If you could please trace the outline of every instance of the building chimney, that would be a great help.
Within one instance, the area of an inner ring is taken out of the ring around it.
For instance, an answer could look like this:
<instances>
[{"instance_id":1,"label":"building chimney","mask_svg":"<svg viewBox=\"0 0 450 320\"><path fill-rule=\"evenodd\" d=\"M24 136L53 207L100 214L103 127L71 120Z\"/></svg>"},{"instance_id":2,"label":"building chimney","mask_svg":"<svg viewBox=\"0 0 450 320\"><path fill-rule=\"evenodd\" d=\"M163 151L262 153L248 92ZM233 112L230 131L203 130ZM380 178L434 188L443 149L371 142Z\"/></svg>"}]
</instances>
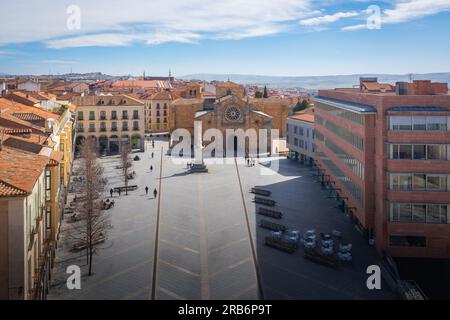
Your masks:
<instances>
[{"instance_id":1,"label":"building chimney","mask_svg":"<svg viewBox=\"0 0 450 320\"><path fill-rule=\"evenodd\" d=\"M396 95L408 95L409 82L396 82Z\"/></svg>"}]
</instances>

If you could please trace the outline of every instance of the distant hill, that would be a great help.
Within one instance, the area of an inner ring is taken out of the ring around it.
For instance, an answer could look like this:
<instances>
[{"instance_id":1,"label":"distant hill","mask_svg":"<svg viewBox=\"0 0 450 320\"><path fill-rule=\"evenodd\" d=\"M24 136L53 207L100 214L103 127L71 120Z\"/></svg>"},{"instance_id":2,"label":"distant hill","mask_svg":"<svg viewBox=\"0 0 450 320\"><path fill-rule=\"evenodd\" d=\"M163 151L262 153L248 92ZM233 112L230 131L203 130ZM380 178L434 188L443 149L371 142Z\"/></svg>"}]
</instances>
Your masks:
<instances>
[{"instance_id":1,"label":"distant hill","mask_svg":"<svg viewBox=\"0 0 450 320\"><path fill-rule=\"evenodd\" d=\"M234 74L227 75L225 74L193 74L179 77L179 79L190 80L213 81L213 80L222 81L230 80L241 84L249 84L261 86L267 86L277 88L294 88L317 89L322 89L342 87L351 87L359 84L359 77L378 77L380 82L394 83L398 81L408 81L410 76L407 74L365 74L343 75L319 76L301 76L297 77L275 76L252 75ZM450 72L447 73L413 74L412 78L415 80L431 80L434 82L445 82L450 83Z\"/></svg>"}]
</instances>

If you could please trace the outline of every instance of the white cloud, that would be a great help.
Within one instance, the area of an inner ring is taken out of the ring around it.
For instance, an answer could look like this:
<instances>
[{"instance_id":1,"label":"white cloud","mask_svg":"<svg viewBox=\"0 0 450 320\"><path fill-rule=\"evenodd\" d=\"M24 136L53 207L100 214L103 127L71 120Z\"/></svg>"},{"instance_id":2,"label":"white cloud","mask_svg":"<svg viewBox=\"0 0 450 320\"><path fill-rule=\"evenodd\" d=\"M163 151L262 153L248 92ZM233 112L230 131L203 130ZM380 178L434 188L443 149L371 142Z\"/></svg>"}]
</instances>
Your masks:
<instances>
[{"instance_id":1,"label":"white cloud","mask_svg":"<svg viewBox=\"0 0 450 320\"><path fill-rule=\"evenodd\" d=\"M349 12L338 12L331 15L327 15L316 17L305 19L299 21L300 24L306 26L317 26L319 25L333 23L339 20L346 18L355 17L360 15L360 13L353 11Z\"/></svg>"},{"instance_id":2,"label":"white cloud","mask_svg":"<svg viewBox=\"0 0 450 320\"><path fill-rule=\"evenodd\" d=\"M363 29L367 29L367 24L358 24L356 25L347 26L340 29L343 31L355 31Z\"/></svg>"},{"instance_id":3,"label":"white cloud","mask_svg":"<svg viewBox=\"0 0 450 320\"><path fill-rule=\"evenodd\" d=\"M167 42L193 42L203 39L237 39L272 34L287 30L295 21L309 16L314 12L310 0L228 0L224 1L208 0L129 0L125 3L121 0L80 0L76 1L70 0L17 0L2 3L2 12L8 12L8 19L0 19L0 45L4 44L40 41L44 42L51 48L94 46L125 46L135 42L142 42L150 44L157 44ZM69 15L65 12L74 2L81 8L81 30L69 30L66 26Z\"/></svg>"},{"instance_id":4,"label":"white cloud","mask_svg":"<svg viewBox=\"0 0 450 320\"><path fill-rule=\"evenodd\" d=\"M397 23L409 21L414 19L436 14L443 11L450 11L450 0L409 0L402 2L398 3L393 9L388 9L384 10L383 23Z\"/></svg>"},{"instance_id":5,"label":"white cloud","mask_svg":"<svg viewBox=\"0 0 450 320\"><path fill-rule=\"evenodd\" d=\"M381 18L381 24L392 24L401 23L417 19L447 11L450 11L450 0L401 0L400 2L396 3L392 9L384 9ZM356 24L358 25L353 25L342 28L343 31L354 31L368 28L366 24Z\"/></svg>"}]
</instances>

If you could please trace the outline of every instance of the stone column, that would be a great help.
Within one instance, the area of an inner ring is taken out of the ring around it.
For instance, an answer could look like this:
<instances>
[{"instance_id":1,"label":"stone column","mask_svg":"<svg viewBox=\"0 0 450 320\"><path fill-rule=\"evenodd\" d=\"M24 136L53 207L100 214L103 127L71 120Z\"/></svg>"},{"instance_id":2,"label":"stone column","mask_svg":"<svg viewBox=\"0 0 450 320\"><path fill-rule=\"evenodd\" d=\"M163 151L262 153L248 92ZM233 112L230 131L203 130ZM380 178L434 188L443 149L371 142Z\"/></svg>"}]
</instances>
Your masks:
<instances>
[{"instance_id":1,"label":"stone column","mask_svg":"<svg viewBox=\"0 0 450 320\"><path fill-rule=\"evenodd\" d=\"M202 122L200 121L194 121L194 152L195 164L198 165L202 165L203 163L203 153L202 134L203 136L202 127Z\"/></svg>"}]
</instances>

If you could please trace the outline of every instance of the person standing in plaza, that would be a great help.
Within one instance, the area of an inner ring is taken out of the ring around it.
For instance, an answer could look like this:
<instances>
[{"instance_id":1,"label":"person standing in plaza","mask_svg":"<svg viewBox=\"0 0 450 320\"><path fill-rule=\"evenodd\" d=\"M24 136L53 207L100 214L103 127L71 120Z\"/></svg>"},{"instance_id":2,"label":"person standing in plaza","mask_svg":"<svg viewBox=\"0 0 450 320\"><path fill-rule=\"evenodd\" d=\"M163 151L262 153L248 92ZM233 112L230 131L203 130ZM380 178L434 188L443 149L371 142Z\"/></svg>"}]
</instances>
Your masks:
<instances>
[{"instance_id":1,"label":"person standing in plaza","mask_svg":"<svg viewBox=\"0 0 450 320\"><path fill-rule=\"evenodd\" d=\"M110 197L112 198L113 197L113 193L114 191L111 187L110 192Z\"/></svg>"},{"instance_id":2,"label":"person standing in plaza","mask_svg":"<svg viewBox=\"0 0 450 320\"><path fill-rule=\"evenodd\" d=\"M154 171L153 170L153 166L151 164L150 168L150 172Z\"/></svg>"},{"instance_id":3,"label":"person standing in plaza","mask_svg":"<svg viewBox=\"0 0 450 320\"><path fill-rule=\"evenodd\" d=\"M156 188L155 187L153 194L154 194L154 198L156 199L158 192Z\"/></svg>"},{"instance_id":4,"label":"person standing in plaza","mask_svg":"<svg viewBox=\"0 0 450 320\"><path fill-rule=\"evenodd\" d=\"M147 187L149 186L146 186L145 191L146 191L146 195L148 195L149 188Z\"/></svg>"}]
</instances>

